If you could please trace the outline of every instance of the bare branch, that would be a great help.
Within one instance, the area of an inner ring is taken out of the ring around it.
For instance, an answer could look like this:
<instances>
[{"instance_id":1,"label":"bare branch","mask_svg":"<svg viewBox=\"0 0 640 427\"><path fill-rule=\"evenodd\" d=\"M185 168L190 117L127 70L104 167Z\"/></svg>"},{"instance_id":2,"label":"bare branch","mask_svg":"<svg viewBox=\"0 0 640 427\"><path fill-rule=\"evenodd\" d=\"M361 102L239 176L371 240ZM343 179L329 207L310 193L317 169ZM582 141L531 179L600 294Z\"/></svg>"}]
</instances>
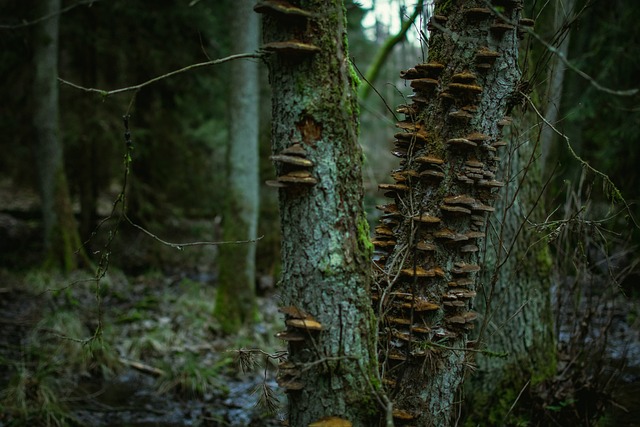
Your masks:
<instances>
[{"instance_id":1,"label":"bare branch","mask_svg":"<svg viewBox=\"0 0 640 427\"><path fill-rule=\"evenodd\" d=\"M264 55L260 53L241 53L218 59L194 64L188 66L151 79L145 82L136 85L118 89L110 90L105 90L101 89L84 87L60 78L57 79L62 83L72 87L86 92L97 93L103 97L107 97L112 95L139 90L144 87L159 81L173 76L179 74L199 68L216 65L238 59L247 59L252 58L256 59L260 58Z\"/></svg>"},{"instance_id":2,"label":"bare branch","mask_svg":"<svg viewBox=\"0 0 640 427\"><path fill-rule=\"evenodd\" d=\"M234 244L254 243L262 239L265 236L261 236L255 239L234 241L216 241L218 242L210 241L193 242L181 243L174 243L166 241L160 238L144 228L137 224L135 224L125 213L124 218L130 225L146 234L157 241L165 245L176 249L181 251L184 247L191 246L206 246L211 245Z\"/></svg>"},{"instance_id":3,"label":"bare branch","mask_svg":"<svg viewBox=\"0 0 640 427\"><path fill-rule=\"evenodd\" d=\"M516 22L513 22L498 11L489 1L485 1L485 2L499 18L505 22L518 28L519 30L524 31L531 35L543 45L548 51L556 56L564 64L570 69L582 77L598 90L617 96L632 96L638 93L640 89L636 88L625 90L617 90L606 87L597 82L594 78L590 76L571 63L566 57L563 52L556 47L546 42L543 38L530 28L523 26Z\"/></svg>"},{"instance_id":4,"label":"bare branch","mask_svg":"<svg viewBox=\"0 0 640 427\"><path fill-rule=\"evenodd\" d=\"M91 7L93 3L100 1L101 0L82 0L59 10L55 12L42 16L31 21L26 21L19 24L7 25L9 24L0 25L0 29L15 29L22 28L37 24L67 12L77 7L82 5L87 4Z\"/></svg>"}]
</instances>

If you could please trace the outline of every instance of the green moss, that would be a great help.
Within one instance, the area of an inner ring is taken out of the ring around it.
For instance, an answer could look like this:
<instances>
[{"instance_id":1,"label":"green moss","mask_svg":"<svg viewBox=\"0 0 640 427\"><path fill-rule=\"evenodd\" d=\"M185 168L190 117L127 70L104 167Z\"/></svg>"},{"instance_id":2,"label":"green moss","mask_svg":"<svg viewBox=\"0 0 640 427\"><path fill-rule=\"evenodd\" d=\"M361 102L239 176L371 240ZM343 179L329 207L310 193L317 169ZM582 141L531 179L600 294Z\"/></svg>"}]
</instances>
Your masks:
<instances>
[{"instance_id":1,"label":"green moss","mask_svg":"<svg viewBox=\"0 0 640 427\"><path fill-rule=\"evenodd\" d=\"M369 225L364 214L358 218L357 225L357 230L358 246L361 250L364 256L368 259L372 258L374 247L370 239L370 230Z\"/></svg>"}]
</instances>

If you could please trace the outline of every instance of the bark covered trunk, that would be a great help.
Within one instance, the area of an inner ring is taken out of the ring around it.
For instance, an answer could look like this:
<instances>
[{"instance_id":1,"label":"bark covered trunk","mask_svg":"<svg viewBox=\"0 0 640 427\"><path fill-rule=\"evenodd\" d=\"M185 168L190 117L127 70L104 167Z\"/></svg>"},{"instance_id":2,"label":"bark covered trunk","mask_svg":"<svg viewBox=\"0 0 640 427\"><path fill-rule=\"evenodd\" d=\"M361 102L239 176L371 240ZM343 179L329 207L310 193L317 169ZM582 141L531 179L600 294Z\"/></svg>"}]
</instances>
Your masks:
<instances>
[{"instance_id":1,"label":"bark covered trunk","mask_svg":"<svg viewBox=\"0 0 640 427\"><path fill-rule=\"evenodd\" d=\"M279 285L287 327L279 336L289 342L288 361L281 363L278 381L288 392L290 426L306 426L324 417L337 417L348 420L355 426L374 426L377 409L373 395L377 377L374 338L375 325L369 303L371 246L363 210L362 155L358 142L358 112L354 80L347 53L345 16L341 2L315 0L301 2L300 7L280 7L279 2L260 2L256 8L264 17L265 51L272 52L268 59L273 96L272 152L278 178L269 183L279 187L282 240L282 275Z\"/></svg>"},{"instance_id":2,"label":"bark covered trunk","mask_svg":"<svg viewBox=\"0 0 640 427\"><path fill-rule=\"evenodd\" d=\"M401 73L415 91L412 104L399 107L399 111L405 115L405 120L398 123L394 154L402 159L400 168L392 173L395 183L379 185L394 202L380 207L384 213L374 239L376 264L380 267L378 288L374 295L380 322L379 357L382 362L383 380L394 403L394 419L422 426L448 426L455 408L456 394L462 382L466 366L474 361L474 343L468 341L468 333L474 326L473 299L476 293L479 249L485 235L487 214L494 210L495 191L505 184L496 176L504 145L501 134L507 104L514 92L520 76L517 63L518 38L512 22L518 22L521 1L497 0L492 3L500 8L507 23L482 1L472 2L436 1L434 14L430 23L429 61Z\"/></svg>"},{"instance_id":3,"label":"bark covered trunk","mask_svg":"<svg viewBox=\"0 0 640 427\"><path fill-rule=\"evenodd\" d=\"M259 206L258 165L259 93L257 63L248 59L231 63L230 85L233 89L229 107L231 117L228 144L228 181L223 224L225 241L251 240L256 238ZM219 264L220 268L216 313L225 332L232 333L253 320L255 307L255 264L256 242L247 244L225 245L220 246ZM232 52L252 52L258 50L259 28L258 16L252 12L253 0L243 0L237 4L233 14L232 36Z\"/></svg>"},{"instance_id":4,"label":"bark covered trunk","mask_svg":"<svg viewBox=\"0 0 640 427\"><path fill-rule=\"evenodd\" d=\"M54 15L38 25L35 31L35 47L34 51L35 75L33 88L35 101L33 122L35 133L35 155L39 178L39 182L42 205L44 236L45 266L63 269L69 271L77 268L79 256L75 252L79 250L80 257L84 255L72 209L67 181L64 169L63 150L59 132L58 89L57 77L58 73L58 46L59 18L57 14L60 8L60 0L48 0L42 6L39 16Z\"/></svg>"},{"instance_id":5,"label":"bark covered trunk","mask_svg":"<svg viewBox=\"0 0 640 427\"><path fill-rule=\"evenodd\" d=\"M556 363L550 290L552 261L547 243L530 224L543 222L544 214L541 193L543 188L540 158L539 131L519 133L520 129L534 129L532 117L524 118L521 123L514 122L513 129L509 136L509 157L500 168L507 184L495 206L496 212L488 229L487 246L484 256L477 307L482 314L483 327L479 340L488 353L477 356L478 369L466 388L467 407L473 418L479 422L490 422L503 425L513 423L505 416L517 414L512 406L520 392L530 389L555 374Z\"/></svg>"}]
</instances>

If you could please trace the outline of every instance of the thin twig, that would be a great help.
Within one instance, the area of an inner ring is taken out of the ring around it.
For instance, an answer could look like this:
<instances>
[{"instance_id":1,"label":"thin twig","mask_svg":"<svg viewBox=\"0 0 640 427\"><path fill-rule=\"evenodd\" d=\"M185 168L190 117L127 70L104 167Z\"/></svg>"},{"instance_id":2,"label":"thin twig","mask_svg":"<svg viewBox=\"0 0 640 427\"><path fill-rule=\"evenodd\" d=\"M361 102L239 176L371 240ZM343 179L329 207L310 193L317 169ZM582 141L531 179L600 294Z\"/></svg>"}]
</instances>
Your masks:
<instances>
[{"instance_id":1,"label":"thin twig","mask_svg":"<svg viewBox=\"0 0 640 427\"><path fill-rule=\"evenodd\" d=\"M253 243L260 240L265 236L261 236L255 239L242 240L232 241L200 241L196 242L176 243L169 242L164 240L147 230L143 227L135 223L125 214L124 218L130 225L146 234L154 239L159 242L167 246L172 247L176 249L181 250L185 247L190 246L209 246L227 244L238 244Z\"/></svg>"},{"instance_id":2,"label":"thin twig","mask_svg":"<svg viewBox=\"0 0 640 427\"><path fill-rule=\"evenodd\" d=\"M90 8L93 3L100 1L101 0L83 0L71 5L70 5L55 12L53 12L30 21L23 22L19 24L7 25L0 25L0 29L14 29L23 28L29 26L34 25L52 18L67 12L77 7L88 3Z\"/></svg>"},{"instance_id":3,"label":"thin twig","mask_svg":"<svg viewBox=\"0 0 640 427\"><path fill-rule=\"evenodd\" d=\"M137 85L111 90L105 90L101 89L84 87L60 78L57 79L62 83L77 89L87 92L100 94L103 97L107 97L116 94L134 91L136 91L155 82L168 78L181 73L199 68L215 65L238 59L251 59L249 58L259 59L264 55L260 53L241 53L218 59L200 63L193 64L188 66L159 76Z\"/></svg>"}]
</instances>

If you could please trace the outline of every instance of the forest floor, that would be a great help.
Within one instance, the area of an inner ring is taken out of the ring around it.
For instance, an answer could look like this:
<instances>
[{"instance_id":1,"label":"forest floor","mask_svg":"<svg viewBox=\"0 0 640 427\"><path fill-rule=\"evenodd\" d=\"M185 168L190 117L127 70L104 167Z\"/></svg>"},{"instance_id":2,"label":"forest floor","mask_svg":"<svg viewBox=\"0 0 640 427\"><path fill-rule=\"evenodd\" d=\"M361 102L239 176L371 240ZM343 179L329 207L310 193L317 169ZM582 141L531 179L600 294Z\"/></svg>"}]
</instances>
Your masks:
<instances>
[{"instance_id":1,"label":"forest floor","mask_svg":"<svg viewBox=\"0 0 640 427\"><path fill-rule=\"evenodd\" d=\"M35 195L18 200L5 197L0 193L0 316L0 427L52 425L112 426L276 426L284 416L285 397L274 382L277 357L285 347L273 336L283 325L271 275L265 274L259 279L259 308L254 326L234 336L223 336L213 315L217 277L215 264L216 246L189 247L178 250L162 244L138 230L122 227L115 242L105 249L106 238L98 236L89 247L94 255L110 251L110 268L98 284L90 271L64 276L39 270L39 216L34 211ZM559 404L546 406L552 412L578 406L574 398L580 390L600 390L610 410L600 425L640 426L640 315L637 298L629 298L619 293L595 300L586 298L560 319L558 332L560 361L555 389L549 391ZM220 240L216 221L178 221L162 225L162 238L173 241ZM239 349L251 350L256 366L243 373L238 362ZM102 235L108 235L111 224L106 222ZM583 364L591 357L592 365Z\"/></svg>"},{"instance_id":2,"label":"forest floor","mask_svg":"<svg viewBox=\"0 0 640 427\"><path fill-rule=\"evenodd\" d=\"M48 422L92 426L259 426L279 425L278 402L272 400L276 410L270 413L259 403L265 386L281 402L273 377L276 361L256 352L258 368L244 373L239 369L236 350L250 348L276 354L282 347L273 337L278 315L273 298L260 298L258 323L234 337L221 336L212 317L216 292L213 284L184 277L150 273L130 278L119 272L109 272L98 291L93 282L79 274L73 277L52 277L41 272L16 273L6 270L0 270L0 384L7 385L0 392L0 425L44 425ZM103 295L100 303L96 299L96 291Z\"/></svg>"}]
</instances>

